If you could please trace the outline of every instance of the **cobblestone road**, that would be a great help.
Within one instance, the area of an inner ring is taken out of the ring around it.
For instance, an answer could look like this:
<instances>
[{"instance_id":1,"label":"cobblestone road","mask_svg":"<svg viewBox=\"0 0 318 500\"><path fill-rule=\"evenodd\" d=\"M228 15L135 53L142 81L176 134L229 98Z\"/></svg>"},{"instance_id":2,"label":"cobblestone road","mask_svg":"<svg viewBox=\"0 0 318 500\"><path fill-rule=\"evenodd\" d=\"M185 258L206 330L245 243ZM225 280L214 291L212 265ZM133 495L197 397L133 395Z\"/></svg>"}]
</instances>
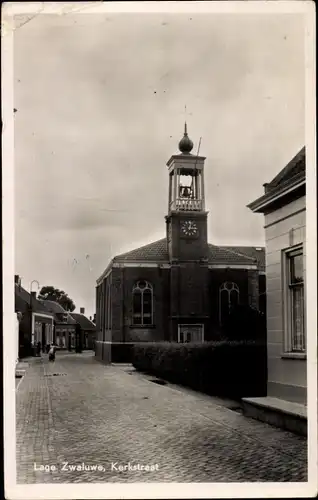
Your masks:
<instances>
[{"instance_id":1,"label":"cobblestone road","mask_svg":"<svg viewBox=\"0 0 318 500\"><path fill-rule=\"evenodd\" d=\"M139 374L134 374L117 366L107 366L97 363L91 354L57 354L56 364L50 364L46 358L33 360L17 391L17 483L119 482L164 482L307 481L307 450L306 439L247 418L236 412L215 404L214 400L195 392L155 384ZM155 471L129 470L119 471L118 465L159 465ZM83 467L83 462L86 468L100 466L101 470L68 470L77 466ZM35 470L34 462L37 469L42 465L55 466L56 470L46 471ZM64 462L68 462L67 470L62 470Z\"/></svg>"}]
</instances>

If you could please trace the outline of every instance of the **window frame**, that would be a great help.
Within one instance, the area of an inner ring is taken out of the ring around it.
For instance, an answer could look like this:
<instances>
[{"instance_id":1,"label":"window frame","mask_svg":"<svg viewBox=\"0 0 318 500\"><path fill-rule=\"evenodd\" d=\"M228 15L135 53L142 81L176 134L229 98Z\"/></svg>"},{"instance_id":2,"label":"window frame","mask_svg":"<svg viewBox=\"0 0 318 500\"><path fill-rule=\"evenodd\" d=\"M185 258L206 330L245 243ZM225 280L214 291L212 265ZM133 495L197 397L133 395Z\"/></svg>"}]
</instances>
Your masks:
<instances>
[{"instance_id":1,"label":"window frame","mask_svg":"<svg viewBox=\"0 0 318 500\"><path fill-rule=\"evenodd\" d=\"M153 290L153 286L148 280L138 279L134 284L132 288L132 309L131 326L135 328L141 328L139 327L145 328L154 327L154 303ZM151 298L150 305L151 305L150 322L145 324L144 320L144 311L143 313L144 305L144 300L143 296L145 291L150 291ZM135 323L135 318L134 297L136 293L140 293L141 297L140 298L141 304L140 311L141 309L140 316L140 323ZM145 286L141 288L139 284L145 282Z\"/></svg>"},{"instance_id":2,"label":"window frame","mask_svg":"<svg viewBox=\"0 0 318 500\"><path fill-rule=\"evenodd\" d=\"M283 298L282 302L283 330L283 356L297 357L302 358L306 357L307 351L306 313L306 281L304 267L304 247L303 242L283 250L282 251L282 290ZM293 294L292 290L297 288L302 289L302 302L303 314L302 329L303 327L302 337L303 349L294 349L293 346L294 331L293 320L293 310L292 308ZM296 283L292 283L291 266L291 259L300 255L302 256L303 270L303 278L302 282Z\"/></svg>"}]
</instances>

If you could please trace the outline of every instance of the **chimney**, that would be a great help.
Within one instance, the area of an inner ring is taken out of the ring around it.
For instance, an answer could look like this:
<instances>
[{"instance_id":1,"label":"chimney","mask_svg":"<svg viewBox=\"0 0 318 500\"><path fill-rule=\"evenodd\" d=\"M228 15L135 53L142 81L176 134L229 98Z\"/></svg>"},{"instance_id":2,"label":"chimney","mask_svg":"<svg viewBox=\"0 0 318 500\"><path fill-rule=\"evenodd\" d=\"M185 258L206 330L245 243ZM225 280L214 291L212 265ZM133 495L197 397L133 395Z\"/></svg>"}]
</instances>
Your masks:
<instances>
[{"instance_id":1,"label":"chimney","mask_svg":"<svg viewBox=\"0 0 318 500\"><path fill-rule=\"evenodd\" d=\"M31 294L32 298L36 299L36 292L35 291L31 291Z\"/></svg>"},{"instance_id":2,"label":"chimney","mask_svg":"<svg viewBox=\"0 0 318 500\"><path fill-rule=\"evenodd\" d=\"M15 284L19 284L20 280L20 279L19 275L15 275L14 278L14 280Z\"/></svg>"},{"instance_id":3,"label":"chimney","mask_svg":"<svg viewBox=\"0 0 318 500\"><path fill-rule=\"evenodd\" d=\"M84 316L85 312L85 308L81 307L80 310L80 314L83 314Z\"/></svg>"},{"instance_id":4,"label":"chimney","mask_svg":"<svg viewBox=\"0 0 318 500\"><path fill-rule=\"evenodd\" d=\"M90 321L92 321L92 316L89 317Z\"/></svg>"},{"instance_id":5,"label":"chimney","mask_svg":"<svg viewBox=\"0 0 318 500\"><path fill-rule=\"evenodd\" d=\"M264 190L265 195L268 191L268 183L265 183L263 184Z\"/></svg>"}]
</instances>

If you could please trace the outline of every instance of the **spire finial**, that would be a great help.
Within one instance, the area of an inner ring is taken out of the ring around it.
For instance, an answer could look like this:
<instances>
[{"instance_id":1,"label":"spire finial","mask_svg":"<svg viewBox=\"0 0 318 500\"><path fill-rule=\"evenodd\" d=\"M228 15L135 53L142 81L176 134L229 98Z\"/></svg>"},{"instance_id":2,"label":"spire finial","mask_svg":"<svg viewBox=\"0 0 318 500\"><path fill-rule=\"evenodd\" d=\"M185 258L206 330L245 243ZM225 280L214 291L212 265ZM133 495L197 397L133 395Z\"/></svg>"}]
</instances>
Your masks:
<instances>
[{"instance_id":1,"label":"spire finial","mask_svg":"<svg viewBox=\"0 0 318 500\"><path fill-rule=\"evenodd\" d=\"M184 108L184 135L187 136L188 134L187 117L187 106L185 103Z\"/></svg>"},{"instance_id":2,"label":"spire finial","mask_svg":"<svg viewBox=\"0 0 318 500\"><path fill-rule=\"evenodd\" d=\"M185 104L185 123L184 130L184 134L185 136L189 135L187 133L187 107Z\"/></svg>"},{"instance_id":3,"label":"spire finial","mask_svg":"<svg viewBox=\"0 0 318 500\"><path fill-rule=\"evenodd\" d=\"M182 154L190 154L190 153L193 148L193 143L189 137L188 136L187 127L187 123L185 119L184 131L184 135L182 139L180 140L179 145L179 149ZM185 107L185 113L186 111L186 105Z\"/></svg>"}]
</instances>

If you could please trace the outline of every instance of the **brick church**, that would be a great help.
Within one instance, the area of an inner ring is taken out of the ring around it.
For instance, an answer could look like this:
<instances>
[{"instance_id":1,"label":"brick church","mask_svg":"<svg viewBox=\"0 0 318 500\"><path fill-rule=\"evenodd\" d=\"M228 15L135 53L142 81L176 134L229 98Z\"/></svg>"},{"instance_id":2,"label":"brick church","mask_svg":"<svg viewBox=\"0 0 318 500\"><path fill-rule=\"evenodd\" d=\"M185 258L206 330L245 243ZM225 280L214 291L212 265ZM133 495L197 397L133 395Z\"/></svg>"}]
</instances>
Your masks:
<instances>
[{"instance_id":1,"label":"brick church","mask_svg":"<svg viewBox=\"0 0 318 500\"><path fill-rule=\"evenodd\" d=\"M159 341L200 342L213 340L222 327L230 310L237 304L249 305L257 309L264 307L265 285L265 265L264 248L248 247L218 246L208 243L208 213L205 206L204 157L192 154L193 144L188 135L186 123L184 135L179 144L179 154L173 155L167 163L169 186L168 214L165 218L166 236L159 240L114 257L98 280L96 290L96 337L95 352L97 359L107 362L128 360L129 346L139 341Z\"/></svg>"}]
</instances>

